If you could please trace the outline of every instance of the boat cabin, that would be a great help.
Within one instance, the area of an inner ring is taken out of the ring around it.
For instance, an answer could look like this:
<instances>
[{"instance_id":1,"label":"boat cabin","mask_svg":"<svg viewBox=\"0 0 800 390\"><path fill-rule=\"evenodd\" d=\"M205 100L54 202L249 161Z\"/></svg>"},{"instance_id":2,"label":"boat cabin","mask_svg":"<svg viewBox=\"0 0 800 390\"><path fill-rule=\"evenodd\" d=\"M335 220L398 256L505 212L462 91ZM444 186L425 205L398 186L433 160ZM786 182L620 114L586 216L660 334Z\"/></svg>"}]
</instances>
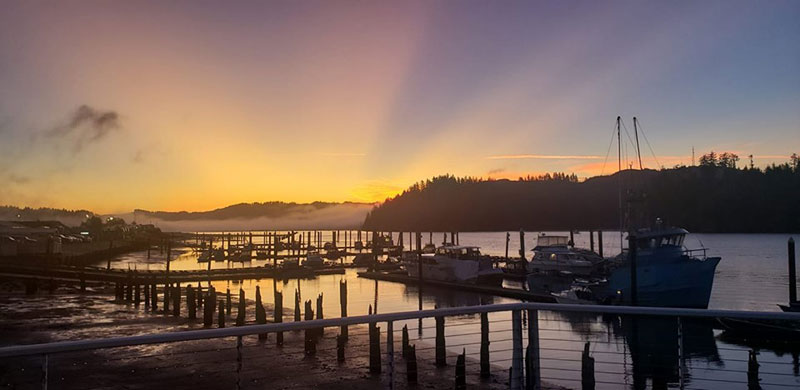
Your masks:
<instances>
[{"instance_id":1,"label":"boat cabin","mask_svg":"<svg viewBox=\"0 0 800 390\"><path fill-rule=\"evenodd\" d=\"M672 228L668 229L664 229L641 231L635 233L637 249L643 250L660 248L665 247L673 247L682 248L686 234L688 234L687 230L680 228Z\"/></svg>"},{"instance_id":2,"label":"boat cabin","mask_svg":"<svg viewBox=\"0 0 800 390\"><path fill-rule=\"evenodd\" d=\"M443 246L436 249L436 255L446 256L454 259L467 260L477 260L481 258L479 247L475 246L460 246L451 245L447 246Z\"/></svg>"},{"instance_id":3,"label":"boat cabin","mask_svg":"<svg viewBox=\"0 0 800 390\"><path fill-rule=\"evenodd\" d=\"M569 237L565 236L548 236L541 234L543 235L538 236L537 243L537 247L533 249L535 250L540 247L567 247L569 243Z\"/></svg>"}]
</instances>

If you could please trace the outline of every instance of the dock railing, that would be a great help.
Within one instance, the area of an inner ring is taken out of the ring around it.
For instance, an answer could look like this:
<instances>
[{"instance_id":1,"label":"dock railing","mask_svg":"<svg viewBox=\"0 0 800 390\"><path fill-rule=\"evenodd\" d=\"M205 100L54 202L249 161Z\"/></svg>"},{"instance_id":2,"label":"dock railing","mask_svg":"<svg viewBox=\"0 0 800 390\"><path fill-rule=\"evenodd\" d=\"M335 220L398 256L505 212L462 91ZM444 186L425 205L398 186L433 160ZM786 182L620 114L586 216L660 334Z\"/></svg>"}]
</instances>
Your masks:
<instances>
[{"instance_id":1,"label":"dock railing","mask_svg":"<svg viewBox=\"0 0 800 390\"><path fill-rule=\"evenodd\" d=\"M335 367L337 353L344 348L338 339L336 345L321 343L309 353L308 334L327 328L327 337L350 325L349 339L353 340L366 332L358 332L359 326L369 325L371 337L374 329L385 324L385 331L381 334L377 367L373 366L375 354L372 344L352 344L349 349L370 349L370 354L353 353L346 359L370 358L370 372L379 374L380 386L391 389L412 380L408 343L414 342L414 377L435 370L433 366L454 365L456 389L469 378L475 383L489 383L484 379L488 375L498 378L511 389L540 389L550 383L572 383L571 388L617 388L628 385L631 376L635 382L637 373L628 371L642 356L633 345L625 345L623 351L591 349L587 343L612 343L601 339L572 339L557 336L559 328L548 329L540 328L540 316L544 313L572 316L569 322L578 323L580 315L613 317L618 320L644 318L674 324L675 334L662 334L664 338L675 341L645 352L648 361L656 360L677 374L665 379L679 388L718 388L756 386L767 388L792 388L800 384L797 372L781 371L790 363L777 362L779 368L771 369L768 361L757 362L749 349L730 348L725 360L730 365L703 369L719 373L706 379L701 375L688 375L684 324L688 321L727 319L800 324L800 314L795 313L532 303L511 303L376 314L359 316L209 329L203 329L143 335L0 347L0 386L48 388L49 384L59 388L73 387L69 382L77 383L120 361L148 360L147 364L124 367L136 371L128 381L144 380L152 374L159 385L186 384L199 373L219 387L228 387L221 378L229 379L233 388L253 387L256 382L267 388L269 364L277 370L293 364L315 366L303 360L310 355L330 356ZM285 341L284 346L270 349L256 342L245 344L244 340L250 336L306 331L306 343L299 352L287 347L292 341ZM149 349L152 345L170 345L215 340L201 349L183 348L179 350ZM306 377L293 380L296 386L279 386L305 388L322 386L328 378L310 379L314 372L308 371ZM226 365L225 358L236 365L223 372L207 373L191 365L219 367ZM642 342L637 333L624 344ZM436 358L426 358L425 350L435 350ZM212 354L212 361L201 361L203 353ZM292 354L302 355L293 361L282 357ZM418 324L417 328L399 329L401 325ZM232 339L236 343L225 344L216 339ZM423 332L435 330L436 335L423 337ZM407 343L409 331L419 334ZM103 352L127 348L124 352L103 354ZM444 318L453 320L445 332ZM111 371L107 377L130 371ZM490 349L489 343L508 347ZM620 359L603 359L604 355L615 356ZM464 358L458 357L454 349L465 354ZM263 361L266 354L272 354L271 360ZM661 340L644 340L645 343L657 343ZM759 374L758 366L769 368ZM435 319L435 326L430 326L429 319ZM459 327L473 329L459 332Z\"/></svg>"}]
</instances>

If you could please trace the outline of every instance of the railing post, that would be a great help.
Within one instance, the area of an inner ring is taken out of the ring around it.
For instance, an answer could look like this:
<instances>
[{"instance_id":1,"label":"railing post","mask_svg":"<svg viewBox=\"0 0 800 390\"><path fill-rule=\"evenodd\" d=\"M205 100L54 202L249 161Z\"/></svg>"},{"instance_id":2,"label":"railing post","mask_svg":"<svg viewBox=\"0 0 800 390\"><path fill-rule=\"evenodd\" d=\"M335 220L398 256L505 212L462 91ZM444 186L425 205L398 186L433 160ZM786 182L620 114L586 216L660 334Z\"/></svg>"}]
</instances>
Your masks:
<instances>
[{"instance_id":1,"label":"railing post","mask_svg":"<svg viewBox=\"0 0 800 390\"><path fill-rule=\"evenodd\" d=\"M394 388L394 373L395 369L394 365L394 361L393 332L393 321L387 321L387 359L389 387L390 390Z\"/></svg>"},{"instance_id":2,"label":"railing post","mask_svg":"<svg viewBox=\"0 0 800 390\"><path fill-rule=\"evenodd\" d=\"M538 317L538 310L528 310L528 345L529 353L525 355L529 362L525 365L529 368L526 388L536 390L541 390L540 367L540 355Z\"/></svg>"},{"instance_id":3,"label":"railing post","mask_svg":"<svg viewBox=\"0 0 800 390\"><path fill-rule=\"evenodd\" d=\"M237 366L236 389L238 390L242 387L240 385L241 381L242 357L242 336L237 336L237 342L236 346L237 352ZM220 305L220 312L222 311L222 307Z\"/></svg>"},{"instance_id":4,"label":"railing post","mask_svg":"<svg viewBox=\"0 0 800 390\"><path fill-rule=\"evenodd\" d=\"M48 365L49 356L48 354L44 354L42 360L42 380L41 384L43 390L47 390L48 386Z\"/></svg>"},{"instance_id":5,"label":"railing post","mask_svg":"<svg viewBox=\"0 0 800 390\"><path fill-rule=\"evenodd\" d=\"M522 365L523 355L522 351L523 347L522 340L521 317L521 310L512 310L512 363L510 377L510 386L511 390L521 390L523 387L523 379L524 375L522 371Z\"/></svg>"},{"instance_id":6,"label":"railing post","mask_svg":"<svg viewBox=\"0 0 800 390\"><path fill-rule=\"evenodd\" d=\"M684 339L683 335L682 322L680 317L676 317L677 319L678 353L678 365L679 385L679 389L682 390L685 388L684 377L686 371L684 353Z\"/></svg>"}]
</instances>

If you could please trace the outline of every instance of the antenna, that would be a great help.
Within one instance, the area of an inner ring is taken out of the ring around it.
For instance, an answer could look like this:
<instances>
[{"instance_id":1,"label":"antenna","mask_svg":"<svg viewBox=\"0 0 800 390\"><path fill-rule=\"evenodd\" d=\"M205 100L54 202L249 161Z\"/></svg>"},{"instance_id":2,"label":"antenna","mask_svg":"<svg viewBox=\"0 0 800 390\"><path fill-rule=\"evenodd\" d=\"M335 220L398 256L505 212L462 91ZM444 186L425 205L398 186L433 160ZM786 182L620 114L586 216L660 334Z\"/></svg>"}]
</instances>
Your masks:
<instances>
[{"instance_id":1,"label":"antenna","mask_svg":"<svg viewBox=\"0 0 800 390\"><path fill-rule=\"evenodd\" d=\"M695 166L695 150L693 145L692 148L692 166Z\"/></svg>"},{"instance_id":2,"label":"antenna","mask_svg":"<svg viewBox=\"0 0 800 390\"><path fill-rule=\"evenodd\" d=\"M638 126L637 124L638 122L636 117L633 117L634 130L635 136L636 145L638 161L639 163L639 169L641 170L643 169L642 164L638 134Z\"/></svg>"},{"instance_id":3,"label":"antenna","mask_svg":"<svg viewBox=\"0 0 800 390\"><path fill-rule=\"evenodd\" d=\"M618 193L618 203L619 216L620 252L623 248L623 215L622 192L622 187L623 185L621 167L622 169L622 160L621 137L621 118L619 115L617 118L617 127L618 149L618 180L619 184Z\"/></svg>"}]
</instances>

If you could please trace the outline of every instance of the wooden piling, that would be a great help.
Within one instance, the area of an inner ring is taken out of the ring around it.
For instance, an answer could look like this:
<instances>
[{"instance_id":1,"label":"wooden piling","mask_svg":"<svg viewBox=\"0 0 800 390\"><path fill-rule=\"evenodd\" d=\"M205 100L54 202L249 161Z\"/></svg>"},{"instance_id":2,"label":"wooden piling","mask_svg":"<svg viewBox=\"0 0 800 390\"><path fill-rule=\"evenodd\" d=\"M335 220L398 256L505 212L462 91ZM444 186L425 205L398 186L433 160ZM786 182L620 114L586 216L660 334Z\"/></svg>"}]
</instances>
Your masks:
<instances>
[{"instance_id":1,"label":"wooden piling","mask_svg":"<svg viewBox=\"0 0 800 390\"><path fill-rule=\"evenodd\" d=\"M520 248L519 250L520 258L524 260L526 259L525 248L525 244L524 237L525 233L523 229L520 229L519 233L520 239Z\"/></svg>"},{"instance_id":2,"label":"wooden piling","mask_svg":"<svg viewBox=\"0 0 800 390\"><path fill-rule=\"evenodd\" d=\"M244 290L240 288L236 322L236 326L242 326L245 324L246 308L246 303L245 294Z\"/></svg>"},{"instance_id":3,"label":"wooden piling","mask_svg":"<svg viewBox=\"0 0 800 390\"><path fill-rule=\"evenodd\" d=\"M337 361L341 363L345 361L345 339L342 335L338 335L336 336L337 348Z\"/></svg>"},{"instance_id":4,"label":"wooden piling","mask_svg":"<svg viewBox=\"0 0 800 390\"><path fill-rule=\"evenodd\" d=\"M435 341L435 365L438 367L442 367L447 365L446 360L446 350L444 329L444 317L438 315L435 319L435 326L436 330Z\"/></svg>"},{"instance_id":5,"label":"wooden piling","mask_svg":"<svg viewBox=\"0 0 800 390\"><path fill-rule=\"evenodd\" d=\"M154 282L150 285L151 293L151 309L152 313L157 311L158 301L157 286L155 282Z\"/></svg>"},{"instance_id":6,"label":"wooden piling","mask_svg":"<svg viewBox=\"0 0 800 390\"><path fill-rule=\"evenodd\" d=\"M789 283L789 302L790 306L797 302L796 270L795 247L795 243L794 239L790 237L787 244L788 254L788 261Z\"/></svg>"},{"instance_id":7,"label":"wooden piling","mask_svg":"<svg viewBox=\"0 0 800 390\"><path fill-rule=\"evenodd\" d=\"M306 355L312 355L316 353L316 330L312 329L306 329L304 333L305 343L304 342ZM312 309L312 300L305 301L305 320L309 321L314 319L314 313Z\"/></svg>"},{"instance_id":8,"label":"wooden piling","mask_svg":"<svg viewBox=\"0 0 800 390\"><path fill-rule=\"evenodd\" d=\"M597 234L598 244L598 252L599 256L603 257L603 239L602 230L598 230Z\"/></svg>"},{"instance_id":9,"label":"wooden piling","mask_svg":"<svg viewBox=\"0 0 800 390\"><path fill-rule=\"evenodd\" d=\"M582 355L581 366L582 390L595 390L595 359L590 356L590 342L586 342L584 348Z\"/></svg>"},{"instance_id":10,"label":"wooden piling","mask_svg":"<svg viewBox=\"0 0 800 390\"><path fill-rule=\"evenodd\" d=\"M749 353L747 375L748 390L759 390L761 389L759 377L759 369L760 365L757 360L756 353L754 350L750 350Z\"/></svg>"},{"instance_id":11,"label":"wooden piling","mask_svg":"<svg viewBox=\"0 0 800 390\"><path fill-rule=\"evenodd\" d=\"M416 384L418 377L416 355L416 350L415 345L410 345L408 352L408 356L406 360L407 382L410 384Z\"/></svg>"},{"instance_id":12,"label":"wooden piling","mask_svg":"<svg viewBox=\"0 0 800 390\"><path fill-rule=\"evenodd\" d=\"M488 378L490 375L490 368L489 343L490 345L489 336L489 330L488 313L481 313L481 329L480 358L480 376L483 378Z\"/></svg>"},{"instance_id":13,"label":"wooden piling","mask_svg":"<svg viewBox=\"0 0 800 390\"><path fill-rule=\"evenodd\" d=\"M256 324L267 324L266 312L262 302L260 290L260 286L256 286ZM267 333L260 333L258 336L259 340L267 340Z\"/></svg>"},{"instance_id":14,"label":"wooden piling","mask_svg":"<svg viewBox=\"0 0 800 390\"><path fill-rule=\"evenodd\" d=\"M137 307L140 304L141 300L141 295L140 284L134 278L135 283L134 290L134 302Z\"/></svg>"},{"instance_id":15,"label":"wooden piling","mask_svg":"<svg viewBox=\"0 0 800 390\"><path fill-rule=\"evenodd\" d=\"M409 355L409 345L410 347L409 341L408 326L404 325L402 329L401 343L402 347L401 351L403 359L407 359Z\"/></svg>"},{"instance_id":16,"label":"wooden piling","mask_svg":"<svg viewBox=\"0 0 800 390\"><path fill-rule=\"evenodd\" d=\"M591 230L589 230L590 246L590 250L593 251L594 251L595 247L594 242L594 232Z\"/></svg>"},{"instance_id":17,"label":"wooden piling","mask_svg":"<svg viewBox=\"0 0 800 390\"><path fill-rule=\"evenodd\" d=\"M180 283L176 283L173 289L172 295L173 299L173 307L172 305L173 316L177 317L180 316L181 296L181 294Z\"/></svg>"},{"instance_id":18,"label":"wooden piling","mask_svg":"<svg viewBox=\"0 0 800 390\"><path fill-rule=\"evenodd\" d=\"M167 314L169 310L170 303L171 287L169 284L165 284L164 287L163 292L164 290L163 296L164 294L163 303L163 310L164 314Z\"/></svg>"},{"instance_id":19,"label":"wooden piling","mask_svg":"<svg viewBox=\"0 0 800 390\"><path fill-rule=\"evenodd\" d=\"M231 315L232 309L232 302L230 290L228 287L226 290L226 313L229 317Z\"/></svg>"},{"instance_id":20,"label":"wooden piling","mask_svg":"<svg viewBox=\"0 0 800 390\"><path fill-rule=\"evenodd\" d=\"M369 369L370 373L375 374L380 374L381 372L380 340L380 327L377 327L375 322L369 322Z\"/></svg>"},{"instance_id":21,"label":"wooden piling","mask_svg":"<svg viewBox=\"0 0 800 390\"><path fill-rule=\"evenodd\" d=\"M131 302L133 297L132 282L132 281L129 275L128 278L126 282L125 301L129 303Z\"/></svg>"},{"instance_id":22,"label":"wooden piling","mask_svg":"<svg viewBox=\"0 0 800 390\"><path fill-rule=\"evenodd\" d=\"M297 322L301 321L301 310L299 304L300 306L300 295L299 290L295 290L295 302L294 317L294 321Z\"/></svg>"},{"instance_id":23,"label":"wooden piling","mask_svg":"<svg viewBox=\"0 0 800 390\"><path fill-rule=\"evenodd\" d=\"M324 294L320 293L316 301L316 318L319 319L323 319L323 295ZM321 327L316 329L316 336L318 337L322 337L324 333L324 328Z\"/></svg>"},{"instance_id":24,"label":"wooden piling","mask_svg":"<svg viewBox=\"0 0 800 390\"><path fill-rule=\"evenodd\" d=\"M274 293L274 323L281 323L283 318L283 303L282 292L275 290ZM276 336L276 342L278 346L283 346L283 332L278 332Z\"/></svg>"},{"instance_id":25,"label":"wooden piling","mask_svg":"<svg viewBox=\"0 0 800 390\"><path fill-rule=\"evenodd\" d=\"M149 308L151 304L150 297L150 285L146 283L142 286L143 288L144 300L145 308Z\"/></svg>"},{"instance_id":26,"label":"wooden piling","mask_svg":"<svg viewBox=\"0 0 800 390\"><path fill-rule=\"evenodd\" d=\"M195 291L192 285L190 283L186 288L186 295L188 314L188 320L196 320L196 315L197 303L195 295Z\"/></svg>"},{"instance_id":27,"label":"wooden piling","mask_svg":"<svg viewBox=\"0 0 800 390\"><path fill-rule=\"evenodd\" d=\"M220 298L219 302L218 311L218 327L221 328L225 328L225 313L223 303L223 302Z\"/></svg>"},{"instance_id":28,"label":"wooden piling","mask_svg":"<svg viewBox=\"0 0 800 390\"><path fill-rule=\"evenodd\" d=\"M455 369L455 390L466 390L466 376L465 361L466 353L464 348L459 356L458 356Z\"/></svg>"},{"instance_id":29,"label":"wooden piling","mask_svg":"<svg viewBox=\"0 0 800 390\"><path fill-rule=\"evenodd\" d=\"M212 308L213 306L210 301L211 299L211 292L209 288L209 291L205 294L204 299L205 302L203 308L203 319L205 328L211 328L213 321L213 312Z\"/></svg>"},{"instance_id":30,"label":"wooden piling","mask_svg":"<svg viewBox=\"0 0 800 390\"><path fill-rule=\"evenodd\" d=\"M347 283L345 280L341 280L339 284L340 298L341 313L341 317L343 318L347 317ZM344 340L346 340L349 338L348 331L348 325L342 325L341 328L340 333Z\"/></svg>"}]
</instances>

